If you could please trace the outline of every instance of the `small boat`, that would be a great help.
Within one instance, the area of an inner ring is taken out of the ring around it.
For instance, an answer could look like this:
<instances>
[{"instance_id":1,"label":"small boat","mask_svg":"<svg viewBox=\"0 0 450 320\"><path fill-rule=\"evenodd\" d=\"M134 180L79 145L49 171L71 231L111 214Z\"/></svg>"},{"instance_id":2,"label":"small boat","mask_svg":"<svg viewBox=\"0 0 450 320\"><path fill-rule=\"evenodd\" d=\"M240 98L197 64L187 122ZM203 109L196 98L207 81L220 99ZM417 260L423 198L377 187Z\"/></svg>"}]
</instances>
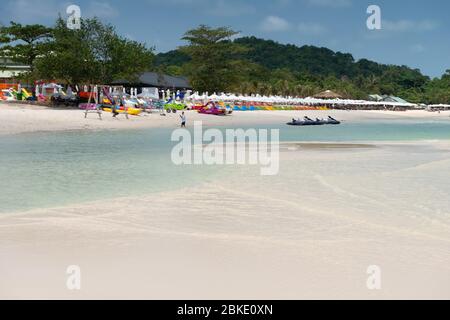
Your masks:
<instances>
[{"instance_id":1,"label":"small boat","mask_svg":"<svg viewBox=\"0 0 450 320\"><path fill-rule=\"evenodd\" d=\"M81 110L96 110L100 109L101 105L98 105L94 103L82 103L77 107Z\"/></svg>"},{"instance_id":2,"label":"small boat","mask_svg":"<svg viewBox=\"0 0 450 320\"><path fill-rule=\"evenodd\" d=\"M333 125L337 125L341 124L341 122L329 116L327 122L327 124Z\"/></svg>"},{"instance_id":3,"label":"small boat","mask_svg":"<svg viewBox=\"0 0 450 320\"><path fill-rule=\"evenodd\" d=\"M286 124L292 126L310 126L329 125L339 125L341 122L329 116L327 120L319 119L313 120L308 117L304 117L304 120L298 120L294 119L290 122Z\"/></svg>"},{"instance_id":4,"label":"small boat","mask_svg":"<svg viewBox=\"0 0 450 320\"><path fill-rule=\"evenodd\" d=\"M228 112L224 109L222 109L215 107L211 108L204 108L197 111L201 114L214 115L226 115L227 113Z\"/></svg>"},{"instance_id":5,"label":"small boat","mask_svg":"<svg viewBox=\"0 0 450 320\"><path fill-rule=\"evenodd\" d=\"M123 108L119 108L118 110L117 108L117 113L121 114L126 112L126 113L130 115L137 116L141 114L142 112L142 110L141 109L133 108L126 108L126 110ZM112 108L103 108L103 111L107 112L112 113Z\"/></svg>"},{"instance_id":6,"label":"small boat","mask_svg":"<svg viewBox=\"0 0 450 320\"><path fill-rule=\"evenodd\" d=\"M231 110L227 110L227 108L226 107L222 107L218 105L217 105L213 102L209 102L209 103L202 107L203 108L198 109L198 113L203 114L212 115L223 116L227 115L232 114L233 111Z\"/></svg>"}]
</instances>

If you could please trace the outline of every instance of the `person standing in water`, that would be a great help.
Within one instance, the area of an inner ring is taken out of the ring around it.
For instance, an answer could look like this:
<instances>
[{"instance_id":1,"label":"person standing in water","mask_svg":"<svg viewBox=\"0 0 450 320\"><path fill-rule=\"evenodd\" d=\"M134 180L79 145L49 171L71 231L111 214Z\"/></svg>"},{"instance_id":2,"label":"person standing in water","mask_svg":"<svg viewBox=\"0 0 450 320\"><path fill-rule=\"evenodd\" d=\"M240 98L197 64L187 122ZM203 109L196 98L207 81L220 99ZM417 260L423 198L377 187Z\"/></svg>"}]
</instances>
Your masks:
<instances>
[{"instance_id":1,"label":"person standing in water","mask_svg":"<svg viewBox=\"0 0 450 320\"><path fill-rule=\"evenodd\" d=\"M181 127L184 128L186 127L186 119L185 112L182 112L181 116L180 114L181 122Z\"/></svg>"}]
</instances>

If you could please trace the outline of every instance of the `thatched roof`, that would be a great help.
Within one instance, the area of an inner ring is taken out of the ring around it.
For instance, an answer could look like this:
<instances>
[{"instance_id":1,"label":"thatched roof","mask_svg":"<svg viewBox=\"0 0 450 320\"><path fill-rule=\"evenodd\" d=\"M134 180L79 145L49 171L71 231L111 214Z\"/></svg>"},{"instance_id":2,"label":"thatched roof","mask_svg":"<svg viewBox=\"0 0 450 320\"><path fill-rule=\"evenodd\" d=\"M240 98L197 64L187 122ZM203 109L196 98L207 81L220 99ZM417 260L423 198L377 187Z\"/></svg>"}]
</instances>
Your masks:
<instances>
[{"instance_id":1,"label":"thatched roof","mask_svg":"<svg viewBox=\"0 0 450 320\"><path fill-rule=\"evenodd\" d=\"M341 95L330 90L326 90L326 91L319 93L318 94L314 96L314 98L321 99L339 99L343 97Z\"/></svg>"}]
</instances>

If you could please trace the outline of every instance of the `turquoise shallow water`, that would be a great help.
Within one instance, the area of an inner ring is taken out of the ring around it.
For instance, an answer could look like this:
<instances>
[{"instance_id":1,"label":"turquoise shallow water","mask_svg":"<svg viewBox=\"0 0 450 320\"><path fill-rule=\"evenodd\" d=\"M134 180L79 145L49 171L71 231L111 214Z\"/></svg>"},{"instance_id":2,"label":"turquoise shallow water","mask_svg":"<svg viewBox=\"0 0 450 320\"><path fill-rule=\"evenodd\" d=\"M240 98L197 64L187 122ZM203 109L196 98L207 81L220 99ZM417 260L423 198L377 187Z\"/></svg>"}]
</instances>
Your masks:
<instances>
[{"instance_id":1,"label":"turquoise shallow water","mask_svg":"<svg viewBox=\"0 0 450 320\"><path fill-rule=\"evenodd\" d=\"M411 121L371 122L367 122L349 123L344 123L339 126L321 126L299 127L281 126L280 139L283 141L304 141L335 142L358 141L368 142L375 141L404 141L427 140L450 140L450 121L429 121L425 122ZM270 128L280 128L279 126L267 127Z\"/></svg>"},{"instance_id":2,"label":"turquoise shallow water","mask_svg":"<svg viewBox=\"0 0 450 320\"><path fill-rule=\"evenodd\" d=\"M172 164L170 154L175 143L170 141L171 129L148 129L142 130L87 133L72 132L28 134L0 137L0 212L11 212L46 207L51 207L117 197L147 194L154 192L170 192L176 188L186 188L227 174L230 168L219 168L212 166L186 166L178 167ZM282 141L298 141L349 142L435 140L450 140L450 122L393 121L393 122L374 123L370 122L346 123L340 126L307 127L267 126L257 128L280 129L280 137Z\"/></svg>"},{"instance_id":3,"label":"turquoise shallow water","mask_svg":"<svg viewBox=\"0 0 450 320\"><path fill-rule=\"evenodd\" d=\"M193 186L208 177L213 177L219 173L212 167L181 167L173 165L170 158L171 148L169 131L144 131L81 133L70 132L63 133L23 135L0 138L0 175L2 182L0 186L0 212L5 212L51 206L57 206L106 198L121 197L164 191L170 192L174 188Z\"/></svg>"}]
</instances>

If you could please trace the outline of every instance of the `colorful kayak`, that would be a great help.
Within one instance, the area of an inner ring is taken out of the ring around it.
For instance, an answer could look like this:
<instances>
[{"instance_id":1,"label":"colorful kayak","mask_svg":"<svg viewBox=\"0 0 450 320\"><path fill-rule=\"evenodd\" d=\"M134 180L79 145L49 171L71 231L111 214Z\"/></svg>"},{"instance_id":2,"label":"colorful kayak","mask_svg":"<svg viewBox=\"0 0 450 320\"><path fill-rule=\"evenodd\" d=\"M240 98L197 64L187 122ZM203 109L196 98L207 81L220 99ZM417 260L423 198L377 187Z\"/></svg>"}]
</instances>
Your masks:
<instances>
[{"instance_id":1,"label":"colorful kayak","mask_svg":"<svg viewBox=\"0 0 450 320\"><path fill-rule=\"evenodd\" d=\"M128 108L127 111L118 109L117 111L119 114L127 112L130 115L138 116L139 115L143 112L142 111L141 109L132 108ZM110 108L103 108L103 111L112 113L112 109Z\"/></svg>"},{"instance_id":2,"label":"colorful kayak","mask_svg":"<svg viewBox=\"0 0 450 320\"><path fill-rule=\"evenodd\" d=\"M213 102L211 101L202 107L197 110L200 114L216 115L220 116L221 115L225 115L230 114L234 111L230 110L226 110L228 109L219 105L217 105Z\"/></svg>"},{"instance_id":3,"label":"colorful kayak","mask_svg":"<svg viewBox=\"0 0 450 320\"><path fill-rule=\"evenodd\" d=\"M78 105L79 109L84 110L97 110L99 106L96 104L92 103L88 104L90 103L83 103Z\"/></svg>"}]
</instances>

